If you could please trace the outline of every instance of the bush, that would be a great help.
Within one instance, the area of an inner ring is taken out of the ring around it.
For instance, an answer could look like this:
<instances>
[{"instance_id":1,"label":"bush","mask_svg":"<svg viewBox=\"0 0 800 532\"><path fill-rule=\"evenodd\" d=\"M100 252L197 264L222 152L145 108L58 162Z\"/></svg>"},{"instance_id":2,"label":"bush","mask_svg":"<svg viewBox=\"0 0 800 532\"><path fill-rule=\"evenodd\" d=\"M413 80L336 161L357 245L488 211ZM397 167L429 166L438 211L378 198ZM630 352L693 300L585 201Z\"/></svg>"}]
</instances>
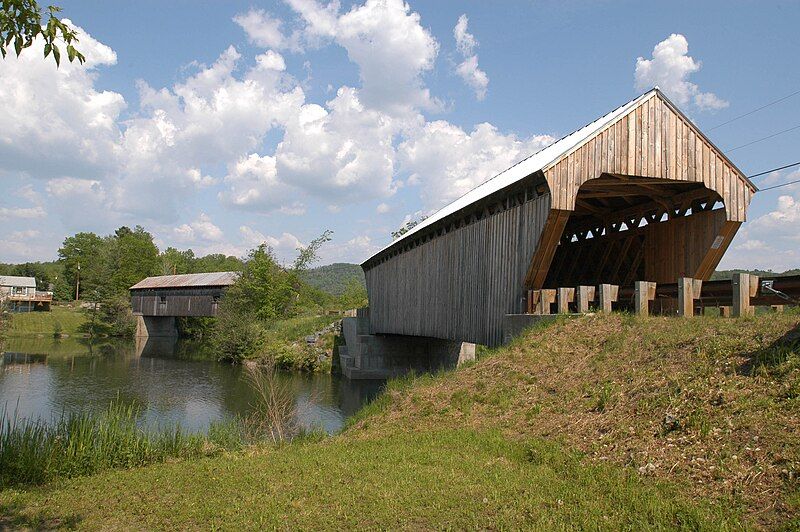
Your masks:
<instances>
[{"instance_id":1,"label":"bush","mask_svg":"<svg viewBox=\"0 0 800 532\"><path fill-rule=\"evenodd\" d=\"M129 298L122 296L112 296L98 301L85 311L87 316L87 322L79 327L79 331L88 334L92 337L99 336L109 336L130 338L134 336L136 328L136 320L131 311Z\"/></svg>"},{"instance_id":2,"label":"bush","mask_svg":"<svg viewBox=\"0 0 800 532\"><path fill-rule=\"evenodd\" d=\"M263 347L265 333L262 324L241 311L228 305L221 304L219 312L211 336L212 344L217 353L218 360L223 361L238 362L251 357Z\"/></svg>"}]
</instances>

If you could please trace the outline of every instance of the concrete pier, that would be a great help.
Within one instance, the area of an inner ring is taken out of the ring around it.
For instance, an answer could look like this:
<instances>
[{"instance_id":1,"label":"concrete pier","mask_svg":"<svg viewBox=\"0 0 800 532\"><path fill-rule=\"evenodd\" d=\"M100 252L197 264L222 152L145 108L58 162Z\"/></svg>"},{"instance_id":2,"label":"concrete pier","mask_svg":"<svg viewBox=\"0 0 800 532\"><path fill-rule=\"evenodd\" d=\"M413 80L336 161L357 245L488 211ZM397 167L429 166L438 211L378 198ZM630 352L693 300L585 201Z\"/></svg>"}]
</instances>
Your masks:
<instances>
[{"instance_id":1,"label":"concrete pier","mask_svg":"<svg viewBox=\"0 0 800 532\"><path fill-rule=\"evenodd\" d=\"M372 335L369 330L369 319L365 312L356 317L344 317L342 324L342 333L346 344L338 346L334 358L338 360L338 372L350 379L386 379L401 376L413 370L420 373L435 371L442 368L454 368L466 361L475 360L475 344L423 337L396 335Z\"/></svg>"},{"instance_id":2,"label":"concrete pier","mask_svg":"<svg viewBox=\"0 0 800 532\"><path fill-rule=\"evenodd\" d=\"M136 337L144 338L151 337L177 337L178 335L175 316L136 316L137 320Z\"/></svg>"}]
</instances>

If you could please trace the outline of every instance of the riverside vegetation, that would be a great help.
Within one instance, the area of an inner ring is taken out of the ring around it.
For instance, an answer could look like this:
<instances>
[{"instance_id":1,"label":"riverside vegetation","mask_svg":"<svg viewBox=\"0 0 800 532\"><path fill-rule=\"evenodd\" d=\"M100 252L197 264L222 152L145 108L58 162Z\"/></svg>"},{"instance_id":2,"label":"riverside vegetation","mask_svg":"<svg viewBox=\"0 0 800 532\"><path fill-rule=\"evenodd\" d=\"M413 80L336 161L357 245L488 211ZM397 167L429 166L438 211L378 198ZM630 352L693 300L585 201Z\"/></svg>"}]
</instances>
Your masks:
<instances>
[{"instance_id":1,"label":"riverside vegetation","mask_svg":"<svg viewBox=\"0 0 800 532\"><path fill-rule=\"evenodd\" d=\"M362 410L339 436L301 439L277 446L261 443L195 460L180 460L53 481L39 487L12 487L0 492L0 513L8 527L145 528L231 527L398 528L698 529L797 528L800 508L800 346L800 315L790 312L742 319L698 318L688 320L618 315L563 319L530 331L506 347L482 352L480 360L458 370L431 376L411 376L389 383L383 395Z\"/></svg>"}]
</instances>

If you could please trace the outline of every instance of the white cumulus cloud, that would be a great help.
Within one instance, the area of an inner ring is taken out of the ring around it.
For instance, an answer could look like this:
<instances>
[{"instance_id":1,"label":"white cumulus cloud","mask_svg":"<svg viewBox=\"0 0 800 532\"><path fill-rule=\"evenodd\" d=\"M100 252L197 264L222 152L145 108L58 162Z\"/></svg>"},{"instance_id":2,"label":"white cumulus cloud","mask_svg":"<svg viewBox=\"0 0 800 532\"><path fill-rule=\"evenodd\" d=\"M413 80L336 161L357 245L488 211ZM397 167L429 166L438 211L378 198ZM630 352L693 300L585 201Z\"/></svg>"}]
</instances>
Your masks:
<instances>
[{"instance_id":1,"label":"white cumulus cloud","mask_svg":"<svg viewBox=\"0 0 800 532\"><path fill-rule=\"evenodd\" d=\"M674 99L677 103L684 106L692 103L701 110L715 110L727 107L730 103L709 92L702 92L696 84L689 81L688 77L701 69L701 63L688 55L688 41L682 34L672 34L667 38L660 42L654 47L651 60L640 57L636 60L635 75L635 86L637 90L644 91L658 85L669 97Z\"/></svg>"},{"instance_id":2,"label":"white cumulus cloud","mask_svg":"<svg viewBox=\"0 0 800 532\"><path fill-rule=\"evenodd\" d=\"M478 45L477 41L472 34L468 32L468 17L463 13L459 18L453 32L456 40L457 48L463 57L463 61L457 65L456 71L463 81L474 90L478 100L483 100L487 93L489 81L488 75L478 67L478 56L473 52Z\"/></svg>"},{"instance_id":3,"label":"white cumulus cloud","mask_svg":"<svg viewBox=\"0 0 800 532\"><path fill-rule=\"evenodd\" d=\"M553 141L552 137L545 135L535 136L528 139L519 139L513 134L503 135L493 125L486 123L478 124L470 133L445 121L428 122L415 136L403 142L399 147L400 165L411 173L410 184L420 184L421 196L427 210L438 209Z\"/></svg>"},{"instance_id":4,"label":"white cumulus cloud","mask_svg":"<svg viewBox=\"0 0 800 532\"><path fill-rule=\"evenodd\" d=\"M184 243L201 242L214 242L221 241L224 236L223 232L218 226L214 224L209 216L204 213L200 213L197 219L189 223L185 223L175 228L174 231L175 238Z\"/></svg>"}]
</instances>

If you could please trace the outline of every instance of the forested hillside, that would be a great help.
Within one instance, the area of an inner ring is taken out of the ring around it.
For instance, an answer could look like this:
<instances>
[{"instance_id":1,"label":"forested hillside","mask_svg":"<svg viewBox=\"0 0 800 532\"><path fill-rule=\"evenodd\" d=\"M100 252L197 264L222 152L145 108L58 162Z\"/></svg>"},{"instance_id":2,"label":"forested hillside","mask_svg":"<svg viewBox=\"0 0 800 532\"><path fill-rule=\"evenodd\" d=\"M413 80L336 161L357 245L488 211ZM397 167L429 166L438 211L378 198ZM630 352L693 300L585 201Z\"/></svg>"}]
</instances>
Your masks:
<instances>
[{"instance_id":1,"label":"forested hillside","mask_svg":"<svg viewBox=\"0 0 800 532\"><path fill-rule=\"evenodd\" d=\"M355 284L363 288L365 287L364 275L360 265L347 263L335 263L328 265L322 266L307 270L301 274L301 278L310 285L327 293L338 296L343 294Z\"/></svg>"}]
</instances>

